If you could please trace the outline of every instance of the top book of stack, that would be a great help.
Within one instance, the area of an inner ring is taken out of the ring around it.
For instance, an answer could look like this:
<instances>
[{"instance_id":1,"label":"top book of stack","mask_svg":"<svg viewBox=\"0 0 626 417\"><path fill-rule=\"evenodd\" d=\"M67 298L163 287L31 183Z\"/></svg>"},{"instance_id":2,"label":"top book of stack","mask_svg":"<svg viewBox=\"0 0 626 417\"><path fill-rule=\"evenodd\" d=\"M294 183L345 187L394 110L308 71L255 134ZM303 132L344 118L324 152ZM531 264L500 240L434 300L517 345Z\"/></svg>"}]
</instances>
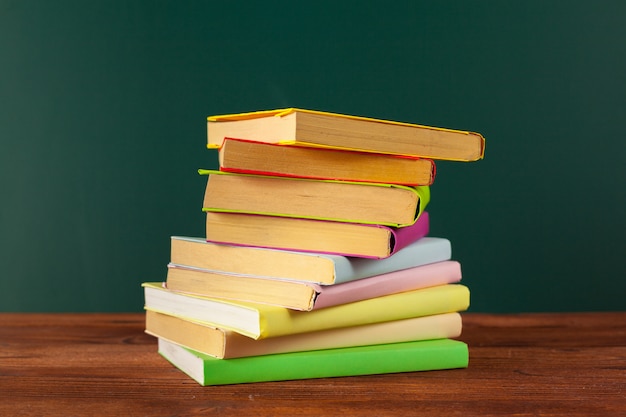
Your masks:
<instances>
[{"instance_id":1,"label":"top book of stack","mask_svg":"<svg viewBox=\"0 0 626 417\"><path fill-rule=\"evenodd\" d=\"M293 108L224 115L209 116L207 120L208 148L220 148L226 138L251 140L261 142L347 150L417 157L438 160L463 161L475 161L483 158L485 143L483 136L477 133L355 116Z\"/></svg>"}]
</instances>

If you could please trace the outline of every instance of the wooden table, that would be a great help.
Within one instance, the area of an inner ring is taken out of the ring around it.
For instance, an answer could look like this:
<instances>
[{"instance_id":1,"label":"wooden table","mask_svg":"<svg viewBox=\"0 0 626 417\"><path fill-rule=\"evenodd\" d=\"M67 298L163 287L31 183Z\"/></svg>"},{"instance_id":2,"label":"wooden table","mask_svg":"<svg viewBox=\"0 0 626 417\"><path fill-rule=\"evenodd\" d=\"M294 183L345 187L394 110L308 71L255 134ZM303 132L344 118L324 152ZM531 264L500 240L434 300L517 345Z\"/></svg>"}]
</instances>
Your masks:
<instances>
[{"instance_id":1,"label":"wooden table","mask_svg":"<svg viewBox=\"0 0 626 417\"><path fill-rule=\"evenodd\" d=\"M20 314L0 313L0 416L194 416L198 415L277 416L433 415L462 416L514 415L519 416L626 416L626 313L526 314L513 315L465 314L463 340L470 345L470 365L468 369L372 376L202 387L173 367L156 353L156 340L143 333L143 314Z\"/></svg>"}]
</instances>

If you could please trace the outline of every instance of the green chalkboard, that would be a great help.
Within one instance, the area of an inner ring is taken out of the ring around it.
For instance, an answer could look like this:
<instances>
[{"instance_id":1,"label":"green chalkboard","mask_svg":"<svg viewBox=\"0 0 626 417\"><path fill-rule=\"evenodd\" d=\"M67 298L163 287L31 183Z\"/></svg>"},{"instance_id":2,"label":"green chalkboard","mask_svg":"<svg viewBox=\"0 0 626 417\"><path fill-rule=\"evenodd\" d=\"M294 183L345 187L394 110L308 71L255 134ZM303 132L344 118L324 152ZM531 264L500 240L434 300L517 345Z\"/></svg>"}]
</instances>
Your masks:
<instances>
[{"instance_id":1,"label":"green chalkboard","mask_svg":"<svg viewBox=\"0 0 626 417\"><path fill-rule=\"evenodd\" d=\"M625 309L626 201L625 197L626 33L626 1L425 1L397 2L353 1L277 2L0 0L0 311L141 311L144 303L140 282L164 280L171 235L203 235L204 227L201 205L205 182L196 169L216 167L216 155L205 148L207 115L294 106L481 132L487 138L486 158L478 163L439 163L430 206L431 234L452 240L454 258L462 263L465 283L472 291L472 312L615 310Z\"/></svg>"}]
</instances>

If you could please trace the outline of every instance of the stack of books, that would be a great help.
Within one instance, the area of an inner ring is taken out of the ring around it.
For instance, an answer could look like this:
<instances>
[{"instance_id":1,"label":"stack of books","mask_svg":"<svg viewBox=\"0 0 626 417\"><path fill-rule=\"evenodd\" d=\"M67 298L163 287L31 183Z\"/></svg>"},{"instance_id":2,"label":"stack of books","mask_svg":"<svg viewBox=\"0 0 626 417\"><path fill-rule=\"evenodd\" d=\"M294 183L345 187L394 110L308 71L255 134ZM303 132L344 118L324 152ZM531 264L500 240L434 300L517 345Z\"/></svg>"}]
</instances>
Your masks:
<instances>
[{"instance_id":1,"label":"stack of books","mask_svg":"<svg viewBox=\"0 0 626 417\"><path fill-rule=\"evenodd\" d=\"M461 283L461 265L452 259L450 240L429 235L429 187L435 179L435 160L476 161L484 156L484 138L476 133L294 108L208 117L208 147L219 150L219 170L199 170L207 179L203 208L206 213L206 235L201 237L171 237L171 257L165 282L144 282L147 333L158 337L158 353L202 385L209 385L464 368L469 360L467 344L457 340L462 328L460 313L469 307L469 289Z\"/></svg>"}]
</instances>

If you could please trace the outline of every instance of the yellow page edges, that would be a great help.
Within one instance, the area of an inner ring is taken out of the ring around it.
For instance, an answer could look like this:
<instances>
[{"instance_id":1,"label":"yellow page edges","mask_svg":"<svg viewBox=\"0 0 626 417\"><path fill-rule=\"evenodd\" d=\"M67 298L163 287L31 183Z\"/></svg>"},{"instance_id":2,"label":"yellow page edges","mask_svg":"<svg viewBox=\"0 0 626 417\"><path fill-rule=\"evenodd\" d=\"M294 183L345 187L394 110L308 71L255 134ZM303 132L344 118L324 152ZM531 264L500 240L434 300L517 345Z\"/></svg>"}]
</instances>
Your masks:
<instances>
[{"instance_id":1,"label":"yellow page edges","mask_svg":"<svg viewBox=\"0 0 626 417\"><path fill-rule=\"evenodd\" d=\"M423 128L433 130L451 132L469 135L475 135L481 138L482 143L481 150L481 158L484 158L485 146L485 139L480 133L453 129L436 127L412 123L387 120L361 116L348 115L344 114L323 111L302 109L301 108L287 108L271 110L264 110L232 114L216 115L207 117L208 122L234 121L268 117L283 117L295 112L302 112L321 115L345 118L364 121L403 126ZM310 144L303 142L296 142L300 144L308 146L334 149L353 150L353 148L343 147L335 147L320 145ZM221 145L207 144L207 148L212 149L218 149ZM279 144L287 145L296 143L293 141L278 141Z\"/></svg>"},{"instance_id":2,"label":"yellow page edges","mask_svg":"<svg viewBox=\"0 0 626 417\"><path fill-rule=\"evenodd\" d=\"M273 178L283 180L295 181L314 182L341 183L390 188L399 188L407 190L417 194L419 198L418 211L414 221L417 221L430 201L430 186L408 186L396 184L374 183L366 182L318 179L309 179L305 178L261 175L241 173L234 173L215 170L203 169L199 169L198 172L201 175L219 175L242 176L261 178ZM231 213L241 213L237 210L229 210L223 209L217 210L213 209L203 208L204 212L215 211ZM346 222L348 220L342 219L311 217L302 217L302 218L322 220L338 221L342 221ZM292 216L275 213L253 213L258 214L270 215L280 217L290 217ZM398 227L408 226L409 224L398 225L394 224L387 224L387 226ZM363 223L366 224L376 224L374 223Z\"/></svg>"}]
</instances>

